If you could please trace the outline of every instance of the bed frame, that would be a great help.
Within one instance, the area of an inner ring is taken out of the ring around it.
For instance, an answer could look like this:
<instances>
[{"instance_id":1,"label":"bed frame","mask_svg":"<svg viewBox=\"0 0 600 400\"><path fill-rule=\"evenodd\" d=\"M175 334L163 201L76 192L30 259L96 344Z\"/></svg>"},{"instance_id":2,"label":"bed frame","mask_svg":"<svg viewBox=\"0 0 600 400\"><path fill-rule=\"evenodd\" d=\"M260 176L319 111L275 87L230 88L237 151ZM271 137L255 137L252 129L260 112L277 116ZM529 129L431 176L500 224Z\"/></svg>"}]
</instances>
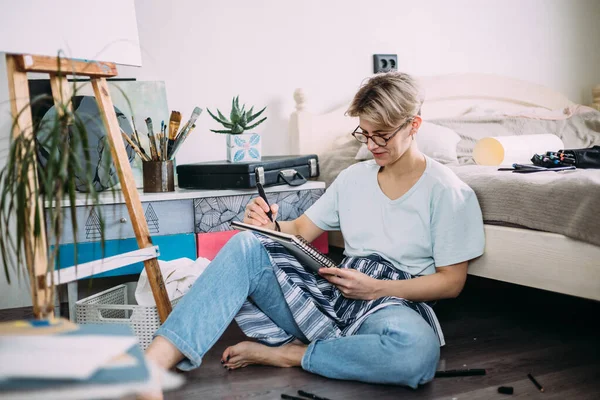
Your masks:
<instances>
[{"instance_id":1,"label":"bed frame","mask_svg":"<svg viewBox=\"0 0 600 400\"><path fill-rule=\"evenodd\" d=\"M484 255L469 264L469 274L546 290L600 301L600 247L552 233L485 224L486 246ZM427 95L422 110L423 119L447 118L460 115L472 107L477 106L501 110L522 107L539 107L552 110L571 106L575 104L563 95L546 87L511 78L488 74L455 74L440 76L418 78ZM294 94L297 110L291 115L290 126L292 154L318 154L322 160L339 145L340 140L352 140L349 134L358 124L357 119L344 116L347 104L328 113L317 115L306 110L307 97L302 89L297 89ZM339 232L330 232L330 245L344 247L343 240Z\"/></svg>"}]
</instances>

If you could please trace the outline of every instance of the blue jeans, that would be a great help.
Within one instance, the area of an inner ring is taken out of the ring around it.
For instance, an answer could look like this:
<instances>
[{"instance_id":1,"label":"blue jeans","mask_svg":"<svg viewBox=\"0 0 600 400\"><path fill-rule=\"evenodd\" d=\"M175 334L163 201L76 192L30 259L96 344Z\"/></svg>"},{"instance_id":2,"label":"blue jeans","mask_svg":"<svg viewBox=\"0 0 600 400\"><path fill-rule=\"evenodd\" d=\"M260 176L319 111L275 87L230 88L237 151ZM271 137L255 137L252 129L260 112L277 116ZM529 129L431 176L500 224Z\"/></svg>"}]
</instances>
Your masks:
<instances>
[{"instance_id":1,"label":"blue jeans","mask_svg":"<svg viewBox=\"0 0 600 400\"><path fill-rule=\"evenodd\" d=\"M189 370L200 366L203 355L212 347L232 321L246 299L250 298L269 318L288 333L307 343L307 340L293 319L275 275L268 253L253 233L243 232L234 236L223 248L175 308L168 318L156 333L171 342L187 358L177 365L180 370ZM433 379L440 353L438 339L433 330L419 314L408 307L393 305L377 311L367 317L355 334L351 336L315 341L309 344L302 360L302 369L330 378L386 384L406 385L414 388Z\"/></svg>"}]
</instances>

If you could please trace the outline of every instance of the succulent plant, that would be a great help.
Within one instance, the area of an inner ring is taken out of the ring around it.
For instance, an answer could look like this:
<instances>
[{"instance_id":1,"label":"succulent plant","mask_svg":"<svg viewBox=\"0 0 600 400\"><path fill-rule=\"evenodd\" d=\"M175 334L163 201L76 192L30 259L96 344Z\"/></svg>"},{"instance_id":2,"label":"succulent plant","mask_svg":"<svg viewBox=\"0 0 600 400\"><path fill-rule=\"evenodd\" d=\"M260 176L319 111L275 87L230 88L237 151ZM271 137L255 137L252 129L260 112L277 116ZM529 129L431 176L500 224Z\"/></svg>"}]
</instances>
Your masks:
<instances>
[{"instance_id":1,"label":"succulent plant","mask_svg":"<svg viewBox=\"0 0 600 400\"><path fill-rule=\"evenodd\" d=\"M252 106L249 111L245 111L245 103L240 110L239 103L239 96L233 98L232 103L232 108L229 120L217 109L218 118L211 111L207 109L208 112L212 118L224 126L227 130L210 130L216 133L237 135L254 128L259 125L267 119L266 116L250 126L252 122L263 113L266 107L254 114Z\"/></svg>"}]
</instances>

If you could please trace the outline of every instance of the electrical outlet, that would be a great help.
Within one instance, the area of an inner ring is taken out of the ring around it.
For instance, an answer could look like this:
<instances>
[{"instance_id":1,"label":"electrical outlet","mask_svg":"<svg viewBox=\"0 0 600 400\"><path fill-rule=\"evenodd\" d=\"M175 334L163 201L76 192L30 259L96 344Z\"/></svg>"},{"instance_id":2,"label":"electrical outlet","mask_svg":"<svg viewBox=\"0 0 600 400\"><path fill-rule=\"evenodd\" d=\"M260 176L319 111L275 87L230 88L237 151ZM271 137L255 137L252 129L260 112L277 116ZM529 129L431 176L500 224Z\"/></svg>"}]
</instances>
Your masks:
<instances>
[{"instance_id":1,"label":"electrical outlet","mask_svg":"<svg viewBox=\"0 0 600 400\"><path fill-rule=\"evenodd\" d=\"M374 73L393 71L397 71L397 54L373 54Z\"/></svg>"}]
</instances>

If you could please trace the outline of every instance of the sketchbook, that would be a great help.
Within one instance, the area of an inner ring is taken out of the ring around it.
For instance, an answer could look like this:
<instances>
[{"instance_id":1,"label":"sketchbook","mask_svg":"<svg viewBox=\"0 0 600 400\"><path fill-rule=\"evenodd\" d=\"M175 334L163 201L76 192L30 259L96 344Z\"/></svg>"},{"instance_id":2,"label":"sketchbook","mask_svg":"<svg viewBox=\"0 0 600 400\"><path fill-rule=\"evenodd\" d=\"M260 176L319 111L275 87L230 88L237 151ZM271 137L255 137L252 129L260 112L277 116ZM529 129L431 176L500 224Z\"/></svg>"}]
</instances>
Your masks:
<instances>
[{"instance_id":1,"label":"sketchbook","mask_svg":"<svg viewBox=\"0 0 600 400\"><path fill-rule=\"evenodd\" d=\"M330 258L319 251L300 235L293 235L281 232L274 231L264 228L232 220L231 224L234 229L245 230L256 232L261 234L280 243L284 247L303 265L309 270L316 274L321 267L337 268L337 264Z\"/></svg>"}]
</instances>

